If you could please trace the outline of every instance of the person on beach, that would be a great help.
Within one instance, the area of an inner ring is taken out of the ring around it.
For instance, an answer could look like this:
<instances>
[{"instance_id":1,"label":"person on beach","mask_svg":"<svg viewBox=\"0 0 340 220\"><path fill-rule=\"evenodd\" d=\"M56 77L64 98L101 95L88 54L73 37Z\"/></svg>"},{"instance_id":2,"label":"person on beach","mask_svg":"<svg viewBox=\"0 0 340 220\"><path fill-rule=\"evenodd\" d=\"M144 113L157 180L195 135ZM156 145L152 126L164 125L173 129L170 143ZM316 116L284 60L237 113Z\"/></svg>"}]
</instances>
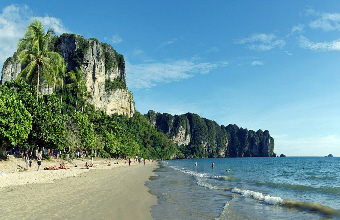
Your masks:
<instances>
[{"instance_id":1,"label":"person on beach","mask_svg":"<svg viewBox=\"0 0 340 220\"><path fill-rule=\"evenodd\" d=\"M39 153L37 158L38 172L40 167L41 166L41 162L42 158L40 153Z\"/></svg>"},{"instance_id":2,"label":"person on beach","mask_svg":"<svg viewBox=\"0 0 340 220\"><path fill-rule=\"evenodd\" d=\"M30 162L28 154L26 153L25 159L26 165L27 170L29 167Z\"/></svg>"},{"instance_id":3,"label":"person on beach","mask_svg":"<svg viewBox=\"0 0 340 220\"><path fill-rule=\"evenodd\" d=\"M129 157L129 167L131 165L131 161Z\"/></svg>"}]
</instances>

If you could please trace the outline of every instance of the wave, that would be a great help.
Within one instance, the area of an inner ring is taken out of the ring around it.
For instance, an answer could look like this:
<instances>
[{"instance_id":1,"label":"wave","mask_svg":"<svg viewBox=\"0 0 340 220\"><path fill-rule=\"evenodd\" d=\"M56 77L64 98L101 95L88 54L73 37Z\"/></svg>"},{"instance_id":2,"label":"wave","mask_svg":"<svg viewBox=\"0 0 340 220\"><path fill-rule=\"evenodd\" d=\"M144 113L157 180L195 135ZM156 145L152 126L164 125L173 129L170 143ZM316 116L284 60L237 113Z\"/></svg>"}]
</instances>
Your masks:
<instances>
[{"instance_id":1,"label":"wave","mask_svg":"<svg viewBox=\"0 0 340 220\"><path fill-rule=\"evenodd\" d=\"M270 182L260 183L259 182L255 184L262 185L267 185L267 186L283 188L290 189L298 191L316 191L324 193L340 195L340 188L338 187L326 187L320 186L320 187L301 185L297 184L279 183L274 183Z\"/></svg>"},{"instance_id":2,"label":"wave","mask_svg":"<svg viewBox=\"0 0 340 220\"><path fill-rule=\"evenodd\" d=\"M230 181L228 182L235 181L240 181L240 179L235 177L225 176L220 176L212 175L204 173L200 173L183 168L175 166L169 166L169 167L188 175L193 176L195 177L197 181L197 185L210 189L227 191L231 190L228 188L222 188L212 184L208 183L208 181L206 180L211 179L221 181Z\"/></svg>"},{"instance_id":3,"label":"wave","mask_svg":"<svg viewBox=\"0 0 340 220\"><path fill-rule=\"evenodd\" d=\"M316 203L309 203L296 201L288 200L284 200L284 202L282 205L285 207L291 208L295 208L303 211L307 211L316 212L320 213L324 215L340 217L340 210L334 209L330 207L326 206Z\"/></svg>"},{"instance_id":4,"label":"wave","mask_svg":"<svg viewBox=\"0 0 340 220\"><path fill-rule=\"evenodd\" d=\"M227 176L220 176L212 175L205 173L199 173L194 171L188 170L187 170L184 168L179 167L175 166L169 166L169 167L186 174L197 177L203 178L214 179L226 181L240 181L240 179L235 177Z\"/></svg>"},{"instance_id":5,"label":"wave","mask_svg":"<svg viewBox=\"0 0 340 220\"><path fill-rule=\"evenodd\" d=\"M206 179L207 178L197 178L197 185L210 189L219 190L226 190L224 189L219 187L215 185L213 185L207 182Z\"/></svg>"},{"instance_id":6,"label":"wave","mask_svg":"<svg viewBox=\"0 0 340 220\"><path fill-rule=\"evenodd\" d=\"M268 195L266 195L262 193L249 190L242 190L236 187L231 190L232 192L240 194L244 196L244 197L248 197L253 198L256 200L262 201L263 202L267 204L273 205L277 205L282 204L284 200L283 199L279 197L275 197Z\"/></svg>"},{"instance_id":7,"label":"wave","mask_svg":"<svg viewBox=\"0 0 340 220\"><path fill-rule=\"evenodd\" d=\"M181 172L192 176L199 177L204 177L208 178L211 176L208 174L195 172L195 171L186 170L185 168L181 168L176 166L169 166L169 167Z\"/></svg>"},{"instance_id":8,"label":"wave","mask_svg":"<svg viewBox=\"0 0 340 220\"><path fill-rule=\"evenodd\" d=\"M283 199L279 197L276 197L268 195L262 193L249 190L243 190L235 187L230 191L232 192L240 194L245 197L253 198L254 199L270 205L279 205L288 208L295 208L302 211L306 211L315 212L319 213L323 215L340 217L340 210L334 209L330 207L326 206L316 203L310 203Z\"/></svg>"},{"instance_id":9,"label":"wave","mask_svg":"<svg viewBox=\"0 0 340 220\"><path fill-rule=\"evenodd\" d=\"M323 176L311 175L306 178L314 180L326 181L324 180L336 181L337 179L337 177L335 176Z\"/></svg>"},{"instance_id":10,"label":"wave","mask_svg":"<svg viewBox=\"0 0 340 220\"><path fill-rule=\"evenodd\" d=\"M241 179L235 177L227 176L211 176L212 179L214 179L226 181L240 181Z\"/></svg>"}]
</instances>

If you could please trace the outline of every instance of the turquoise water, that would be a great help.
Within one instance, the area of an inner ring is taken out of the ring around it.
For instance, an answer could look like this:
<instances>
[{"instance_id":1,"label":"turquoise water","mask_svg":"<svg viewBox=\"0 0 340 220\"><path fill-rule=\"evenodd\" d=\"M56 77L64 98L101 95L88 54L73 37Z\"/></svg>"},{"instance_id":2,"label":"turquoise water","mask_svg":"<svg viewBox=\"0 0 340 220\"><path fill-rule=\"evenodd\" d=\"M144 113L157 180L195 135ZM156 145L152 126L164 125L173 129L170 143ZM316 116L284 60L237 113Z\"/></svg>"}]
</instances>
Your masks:
<instances>
[{"instance_id":1,"label":"turquoise water","mask_svg":"<svg viewBox=\"0 0 340 220\"><path fill-rule=\"evenodd\" d=\"M160 161L160 168L156 170L157 177L146 183L152 193L158 197L158 205L152 207L152 218L157 219L321 219L340 219L340 158L308 157L288 157L286 158L230 158ZM214 162L214 168L211 167Z\"/></svg>"}]
</instances>

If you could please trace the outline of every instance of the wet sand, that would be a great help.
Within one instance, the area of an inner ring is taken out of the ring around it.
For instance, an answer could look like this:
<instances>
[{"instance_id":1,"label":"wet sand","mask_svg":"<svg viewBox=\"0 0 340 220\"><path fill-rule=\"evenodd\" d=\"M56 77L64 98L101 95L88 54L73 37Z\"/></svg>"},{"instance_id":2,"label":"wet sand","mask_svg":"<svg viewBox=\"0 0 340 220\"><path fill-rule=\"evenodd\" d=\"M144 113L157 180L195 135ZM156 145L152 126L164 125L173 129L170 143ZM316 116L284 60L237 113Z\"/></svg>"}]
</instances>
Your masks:
<instances>
[{"instance_id":1,"label":"wet sand","mask_svg":"<svg viewBox=\"0 0 340 220\"><path fill-rule=\"evenodd\" d=\"M152 219L150 212L152 206L157 204L157 197L148 193L149 189L143 184L153 175L152 171L157 167L157 162L152 163L142 164L135 164L131 166L123 165L106 169L101 169L91 168L88 172L84 172L76 176L72 175L59 179L54 180L52 183L33 183L22 185L9 185L0 189L0 195L1 219L105 219ZM38 172L52 174L59 171L32 171L30 175L34 175L39 176ZM72 171L70 170L65 170L61 172Z\"/></svg>"}]
</instances>

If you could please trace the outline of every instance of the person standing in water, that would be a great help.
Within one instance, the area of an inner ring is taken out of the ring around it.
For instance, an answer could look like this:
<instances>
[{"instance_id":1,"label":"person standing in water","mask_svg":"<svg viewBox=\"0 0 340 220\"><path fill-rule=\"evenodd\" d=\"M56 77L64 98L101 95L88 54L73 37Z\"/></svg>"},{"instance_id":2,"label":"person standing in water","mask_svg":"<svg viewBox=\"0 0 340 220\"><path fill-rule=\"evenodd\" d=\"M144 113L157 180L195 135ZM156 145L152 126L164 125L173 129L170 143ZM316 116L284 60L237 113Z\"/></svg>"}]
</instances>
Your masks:
<instances>
[{"instance_id":1,"label":"person standing in water","mask_svg":"<svg viewBox=\"0 0 340 220\"><path fill-rule=\"evenodd\" d=\"M195 166L197 166L197 162L195 162Z\"/></svg>"},{"instance_id":2,"label":"person standing in water","mask_svg":"<svg viewBox=\"0 0 340 220\"><path fill-rule=\"evenodd\" d=\"M214 162L212 162L212 170L214 167Z\"/></svg>"}]
</instances>

